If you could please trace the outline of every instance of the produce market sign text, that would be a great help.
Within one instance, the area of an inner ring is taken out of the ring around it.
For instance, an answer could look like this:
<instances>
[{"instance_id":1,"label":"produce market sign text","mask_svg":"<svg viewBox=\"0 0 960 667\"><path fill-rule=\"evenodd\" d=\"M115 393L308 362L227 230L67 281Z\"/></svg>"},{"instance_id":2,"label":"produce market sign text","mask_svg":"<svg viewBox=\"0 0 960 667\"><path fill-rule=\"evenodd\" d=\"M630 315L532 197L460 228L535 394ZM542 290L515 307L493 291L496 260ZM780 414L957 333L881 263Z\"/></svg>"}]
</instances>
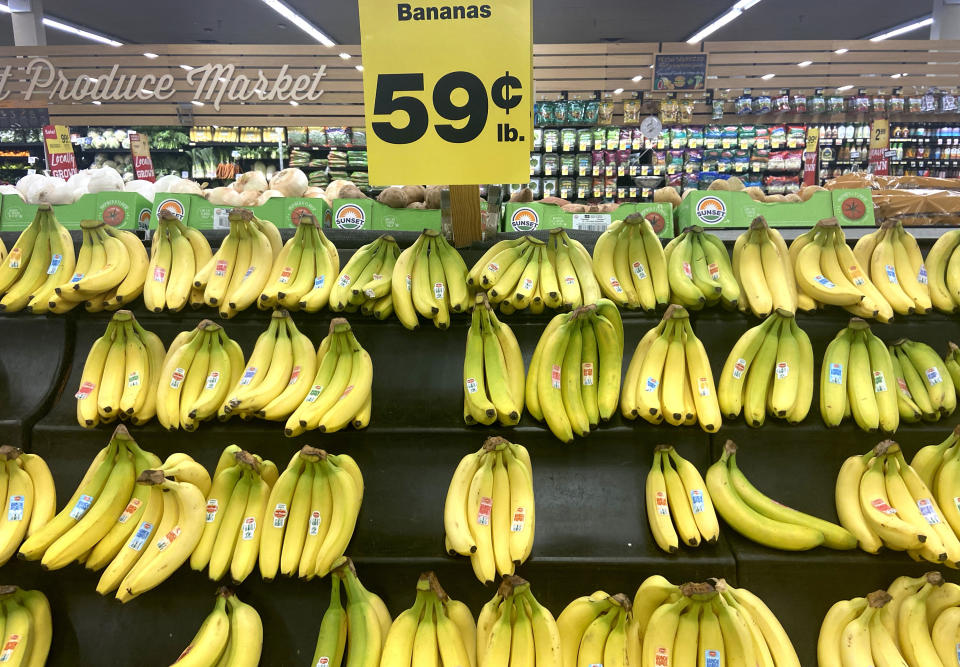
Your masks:
<instances>
[{"instance_id":1,"label":"produce market sign text","mask_svg":"<svg viewBox=\"0 0 960 667\"><path fill-rule=\"evenodd\" d=\"M173 74L139 74L120 73L120 65L115 64L106 72L97 76L82 74L72 77L68 76L47 58L38 57L29 59L23 67L7 66L0 68L0 101L6 100L12 91L5 88L11 81L23 78L28 85L22 93L24 102L45 96L50 103L101 101L105 102L164 101L178 92ZM327 69L325 65L319 67L311 74L289 75L289 65L283 65L275 76L268 77L259 69L255 77L239 73L233 64L208 63L188 71L186 78L187 84L192 87L194 101L212 104L218 112L222 102L314 102L325 92L319 87ZM24 72L22 77L16 70Z\"/></svg>"},{"instance_id":2,"label":"produce market sign text","mask_svg":"<svg viewBox=\"0 0 960 667\"><path fill-rule=\"evenodd\" d=\"M526 182L529 177L529 152L532 141L532 0L500 0L483 4L388 3L381 0L359 0L363 65L364 103L370 183L377 185L428 183L459 185L496 182Z\"/></svg>"}]
</instances>

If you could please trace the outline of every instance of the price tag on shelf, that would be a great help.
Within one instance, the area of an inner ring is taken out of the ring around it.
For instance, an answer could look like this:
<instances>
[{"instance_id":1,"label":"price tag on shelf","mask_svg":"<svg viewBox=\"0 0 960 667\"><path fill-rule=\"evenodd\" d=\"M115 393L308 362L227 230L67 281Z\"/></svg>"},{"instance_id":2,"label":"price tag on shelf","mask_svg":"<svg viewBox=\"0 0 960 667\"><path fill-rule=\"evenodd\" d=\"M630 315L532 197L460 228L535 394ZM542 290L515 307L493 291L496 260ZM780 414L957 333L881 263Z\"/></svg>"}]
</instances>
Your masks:
<instances>
[{"instance_id":1,"label":"price tag on shelf","mask_svg":"<svg viewBox=\"0 0 960 667\"><path fill-rule=\"evenodd\" d=\"M532 137L532 0L506 0L490 4L435 7L359 0L369 175L371 183L426 183L465 184L526 181Z\"/></svg>"}]
</instances>

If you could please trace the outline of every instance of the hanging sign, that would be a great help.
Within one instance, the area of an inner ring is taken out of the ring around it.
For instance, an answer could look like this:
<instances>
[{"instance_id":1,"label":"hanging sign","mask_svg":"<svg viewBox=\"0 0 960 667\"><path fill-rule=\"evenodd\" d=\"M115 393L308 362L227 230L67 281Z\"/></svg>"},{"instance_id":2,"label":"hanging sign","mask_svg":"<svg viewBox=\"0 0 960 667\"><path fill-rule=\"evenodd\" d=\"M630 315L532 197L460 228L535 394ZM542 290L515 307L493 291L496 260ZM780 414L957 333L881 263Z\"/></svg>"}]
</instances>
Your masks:
<instances>
[{"instance_id":1,"label":"hanging sign","mask_svg":"<svg viewBox=\"0 0 960 667\"><path fill-rule=\"evenodd\" d=\"M889 147L889 123L887 119L877 119L872 122L871 130L869 152L868 156L870 172L879 175L889 175L889 158L886 152Z\"/></svg>"},{"instance_id":2,"label":"hanging sign","mask_svg":"<svg viewBox=\"0 0 960 667\"><path fill-rule=\"evenodd\" d=\"M532 141L532 0L502 0L494 3L427 6L371 0L359 0L369 178L372 184L425 184L525 183L529 178L529 152Z\"/></svg>"},{"instance_id":3,"label":"hanging sign","mask_svg":"<svg viewBox=\"0 0 960 667\"><path fill-rule=\"evenodd\" d=\"M42 129L46 162L49 175L66 179L78 172L74 151L70 139L69 127L61 125L45 125Z\"/></svg>"},{"instance_id":4,"label":"hanging sign","mask_svg":"<svg viewBox=\"0 0 960 667\"><path fill-rule=\"evenodd\" d=\"M154 182L156 179L149 147L149 139L147 135L142 134L135 132L129 132L130 147L133 160L135 178Z\"/></svg>"},{"instance_id":5,"label":"hanging sign","mask_svg":"<svg viewBox=\"0 0 960 667\"><path fill-rule=\"evenodd\" d=\"M808 127L806 132L805 145L803 157L803 185L818 185L817 170L817 165L819 138L819 127Z\"/></svg>"},{"instance_id":6,"label":"hanging sign","mask_svg":"<svg viewBox=\"0 0 960 667\"><path fill-rule=\"evenodd\" d=\"M653 81L655 90L662 91L685 90L685 91L704 90L706 85L707 53L683 54L672 54L656 53Z\"/></svg>"}]
</instances>

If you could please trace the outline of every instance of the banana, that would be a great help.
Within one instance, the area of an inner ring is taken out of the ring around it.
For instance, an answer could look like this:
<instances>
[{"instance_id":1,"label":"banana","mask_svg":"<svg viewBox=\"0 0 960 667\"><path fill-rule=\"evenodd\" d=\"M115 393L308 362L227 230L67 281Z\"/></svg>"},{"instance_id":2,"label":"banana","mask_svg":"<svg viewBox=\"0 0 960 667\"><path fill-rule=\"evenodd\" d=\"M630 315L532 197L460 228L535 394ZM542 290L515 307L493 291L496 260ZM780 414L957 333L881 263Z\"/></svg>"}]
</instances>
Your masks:
<instances>
[{"instance_id":1,"label":"banana","mask_svg":"<svg viewBox=\"0 0 960 667\"><path fill-rule=\"evenodd\" d=\"M219 521L220 525L214 536L208 562L208 576L215 581L221 579L229 569L240 532L248 499L253 487L255 474L247 464L241 464L242 473L239 480L231 490L226 503L216 514L223 513ZM201 538L202 542L206 540L206 532L211 529L208 523ZM194 562L195 554L191 559L191 566L198 569ZM216 486L216 477L214 478L214 489ZM201 542L198 546L204 546Z\"/></svg>"},{"instance_id":2,"label":"banana","mask_svg":"<svg viewBox=\"0 0 960 667\"><path fill-rule=\"evenodd\" d=\"M205 665L216 665L228 644L230 621L226 611L226 597L218 594L214 609L205 619L197 633L175 662L183 667L199 667Z\"/></svg>"},{"instance_id":3,"label":"banana","mask_svg":"<svg viewBox=\"0 0 960 667\"><path fill-rule=\"evenodd\" d=\"M869 627L870 621L876 612L875 608L868 606L861 614L847 623L843 628L840 638L840 656L843 665L873 665L872 659Z\"/></svg>"},{"instance_id":4,"label":"banana","mask_svg":"<svg viewBox=\"0 0 960 667\"><path fill-rule=\"evenodd\" d=\"M695 601L686 608L679 618L674 644L671 653L671 664L696 666L699 653L700 618L702 605L699 601Z\"/></svg>"},{"instance_id":5,"label":"banana","mask_svg":"<svg viewBox=\"0 0 960 667\"><path fill-rule=\"evenodd\" d=\"M659 606L651 615L647 624L643 639L641 662L641 667L655 667L659 665L669 665L674 664L671 652L675 644L675 640L680 620L680 615L691 602L686 596L682 596L677 601ZM701 618L701 634L704 626Z\"/></svg>"},{"instance_id":6,"label":"banana","mask_svg":"<svg viewBox=\"0 0 960 667\"><path fill-rule=\"evenodd\" d=\"M562 391L564 385L562 372L564 360L574 327L578 327L579 323L573 319L564 320L551 332L546 340L538 366L531 362L530 374L536 371L536 375L529 375L528 384L535 384L540 408L549 428L559 440L569 443L573 441L572 423L566 411Z\"/></svg>"},{"instance_id":7,"label":"banana","mask_svg":"<svg viewBox=\"0 0 960 667\"><path fill-rule=\"evenodd\" d=\"M955 311L958 305L948 286L947 280L949 263L952 259L960 242L960 230L951 230L940 235L929 251L926 260L927 285L932 305L942 312L951 313Z\"/></svg>"},{"instance_id":8,"label":"banana","mask_svg":"<svg viewBox=\"0 0 960 667\"><path fill-rule=\"evenodd\" d=\"M790 639L778 619L761 599L751 592L743 588L739 589L727 586L724 595L725 599L740 611L746 617L746 623L755 622L769 651L777 666L792 667L800 667L800 661Z\"/></svg>"},{"instance_id":9,"label":"banana","mask_svg":"<svg viewBox=\"0 0 960 667\"><path fill-rule=\"evenodd\" d=\"M818 302L832 305L845 306L851 306L860 302L863 298L863 294L849 285L838 285L829 280L821 271L821 254L835 252L831 243L828 249L825 230L827 226L822 221L817 225L823 225L815 235L813 240L803 245L795 257L794 262L795 275L798 287Z\"/></svg>"},{"instance_id":10,"label":"banana","mask_svg":"<svg viewBox=\"0 0 960 667\"><path fill-rule=\"evenodd\" d=\"M872 432L879 429L879 413L874 382L865 335L867 332L851 323L851 328L855 330L852 335L849 352L847 388L849 401L852 415L861 429ZM857 322L862 327L866 327L865 323Z\"/></svg>"},{"instance_id":11,"label":"banana","mask_svg":"<svg viewBox=\"0 0 960 667\"><path fill-rule=\"evenodd\" d=\"M897 633L901 651L909 664L916 667L939 667L943 665L939 658L928 628L926 613L926 600L934 589L935 584L927 582L919 591L903 600L897 618ZM941 578L938 583L943 583Z\"/></svg>"},{"instance_id":12,"label":"banana","mask_svg":"<svg viewBox=\"0 0 960 667\"><path fill-rule=\"evenodd\" d=\"M739 254L738 272L741 289L747 303L755 316L765 318L780 304L775 304L771 288L774 276L765 277L765 271L778 268L779 260L775 247L765 236L760 228L754 229L754 222L751 226L751 230L744 233L746 239ZM769 244L773 248L774 254L763 248Z\"/></svg>"},{"instance_id":13,"label":"banana","mask_svg":"<svg viewBox=\"0 0 960 667\"><path fill-rule=\"evenodd\" d=\"M353 475L344 468L335 465L328 459L320 463L329 467L331 471L328 480L331 496L334 501L330 524L317 553L315 572L321 577L326 575L331 569L335 560L343 554L353 534L362 500L363 488L356 483Z\"/></svg>"},{"instance_id":14,"label":"banana","mask_svg":"<svg viewBox=\"0 0 960 667\"><path fill-rule=\"evenodd\" d=\"M842 667L846 664L841 654L841 645L844 641L847 625L862 615L867 606L867 600L863 598L857 598L850 600L842 600L831 606L823 620L818 638L817 649L818 666L823 667ZM869 660L865 664L872 664Z\"/></svg>"},{"instance_id":15,"label":"banana","mask_svg":"<svg viewBox=\"0 0 960 667\"><path fill-rule=\"evenodd\" d=\"M612 601L607 595L600 599L595 599L591 596L586 596L575 599L567 606L556 620L561 642L562 667L577 667L579 650L584 634L592 622L603 614L609 612L613 605ZM506 616L508 625L510 608L506 604L512 604L512 598L507 598L499 620ZM504 663L489 663L493 664L506 664ZM480 625L478 622L478 635Z\"/></svg>"},{"instance_id":16,"label":"banana","mask_svg":"<svg viewBox=\"0 0 960 667\"><path fill-rule=\"evenodd\" d=\"M904 290L896 266L896 251L894 239L895 232L895 224L887 222L881 225L880 237L870 257L869 264L871 277L875 285L897 314L905 315L914 312L918 305L910 298Z\"/></svg>"},{"instance_id":17,"label":"banana","mask_svg":"<svg viewBox=\"0 0 960 667\"><path fill-rule=\"evenodd\" d=\"M764 423L767 410L767 400L770 388L774 383L779 345L779 333L785 322L778 316L778 322L773 323L767 331L751 365L751 372L747 374L746 382L743 391L743 413L747 424L754 427L759 427Z\"/></svg>"},{"instance_id":18,"label":"banana","mask_svg":"<svg viewBox=\"0 0 960 667\"><path fill-rule=\"evenodd\" d=\"M904 230L902 224L898 223L895 229L891 231L897 277L903 290L914 303L916 312L920 314L925 314L933 307L928 287L928 274L920 250L914 237Z\"/></svg>"},{"instance_id":19,"label":"banana","mask_svg":"<svg viewBox=\"0 0 960 667\"><path fill-rule=\"evenodd\" d=\"M821 369L820 394L820 404L821 416L825 424L829 427L838 426L844 417L845 407L847 403L847 385L849 381L849 361L852 332L845 328L828 345L823 357Z\"/></svg>"},{"instance_id":20,"label":"banana","mask_svg":"<svg viewBox=\"0 0 960 667\"><path fill-rule=\"evenodd\" d=\"M898 516L886 494L882 464L881 459L873 458L868 463L860 481L859 489L860 507L868 527L890 548L898 550L919 549L927 538L926 531L918 531L915 526L906 522ZM883 442L875 452L879 456L886 452L887 446Z\"/></svg>"},{"instance_id":21,"label":"banana","mask_svg":"<svg viewBox=\"0 0 960 667\"><path fill-rule=\"evenodd\" d=\"M645 498L648 521L656 543L663 550L669 553L676 553L679 548L679 538L670 517L671 511L667 487L662 467L662 454L659 450L654 453L653 464L646 477L645 492Z\"/></svg>"},{"instance_id":22,"label":"banana","mask_svg":"<svg viewBox=\"0 0 960 667\"><path fill-rule=\"evenodd\" d=\"M953 665L957 661L956 652L956 646L960 637L960 608L954 607L946 610L936 618L931 631L931 640L938 656L943 666Z\"/></svg>"},{"instance_id":23,"label":"banana","mask_svg":"<svg viewBox=\"0 0 960 667\"><path fill-rule=\"evenodd\" d=\"M529 457L523 458L514 454L514 449L508 446L502 453L507 468L510 490L510 512L511 522L509 542L510 559L515 563L524 563L531 553L534 540L536 519L532 473L529 463ZM525 451L522 446L516 445L517 449Z\"/></svg>"},{"instance_id":24,"label":"banana","mask_svg":"<svg viewBox=\"0 0 960 667\"><path fill-rule=\"evenodd\" d=\"M232 667L255 667L259 664L262 652L263 632L262 622L258 613L253 607L239 600L234 593L227 598L228 613L230 620L229 641L218 665L223 664Z\"/></svg>"}]
</instances>

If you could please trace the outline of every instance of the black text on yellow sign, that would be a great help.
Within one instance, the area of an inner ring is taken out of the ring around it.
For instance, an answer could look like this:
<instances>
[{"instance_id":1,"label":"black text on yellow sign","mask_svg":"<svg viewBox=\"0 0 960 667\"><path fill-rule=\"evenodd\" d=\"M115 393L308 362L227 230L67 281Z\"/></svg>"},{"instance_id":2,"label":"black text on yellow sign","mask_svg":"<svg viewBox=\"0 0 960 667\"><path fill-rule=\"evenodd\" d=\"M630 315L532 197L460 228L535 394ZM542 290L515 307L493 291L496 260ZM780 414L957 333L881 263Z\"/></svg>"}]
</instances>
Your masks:
<instances>
[{"instance_id":1,"label":"black text on yellow sign","mask_svg":"<svg viewBox=\"0 0 960 667\"><path fill-rule=\"evenodd\" d=\"M498 0L483 4L440 5L359 0L369 176L371 184L460 184L526 182L529 177L529 150L532 137L532 0Z\"/></svg>"}]
</instances>

